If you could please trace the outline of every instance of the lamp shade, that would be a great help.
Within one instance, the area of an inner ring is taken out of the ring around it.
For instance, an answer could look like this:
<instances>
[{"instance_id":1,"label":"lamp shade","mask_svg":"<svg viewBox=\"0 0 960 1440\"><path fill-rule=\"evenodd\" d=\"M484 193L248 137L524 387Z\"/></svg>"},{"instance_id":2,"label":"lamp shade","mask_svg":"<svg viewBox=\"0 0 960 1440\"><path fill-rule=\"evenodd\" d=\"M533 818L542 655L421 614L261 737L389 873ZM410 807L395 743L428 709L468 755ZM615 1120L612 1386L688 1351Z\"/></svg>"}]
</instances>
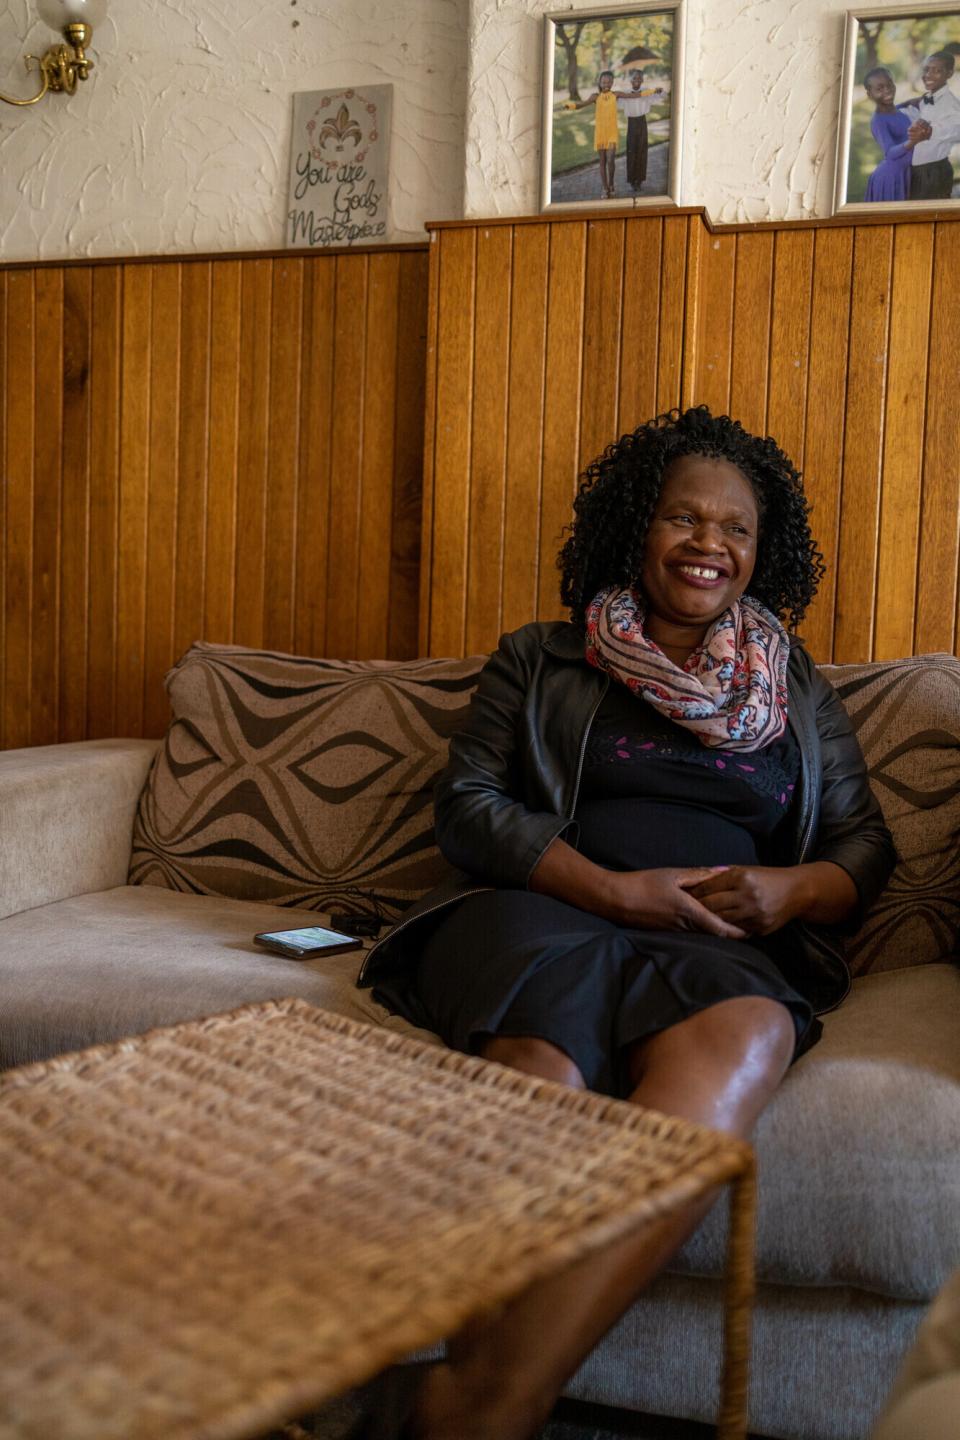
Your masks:
<instances>
[{"instance_id":1,"label":"lamp shade","mask_svg":"<svg viewBox=\"0 0 960 1440\"><path fill-rule=\"evenodd\" d=\"M105 21L107 9L107 0L37 0L36 8L41 19L54 30L61 32L70 24L82 23L94 30Z\"/></svg>"}]
</instances>

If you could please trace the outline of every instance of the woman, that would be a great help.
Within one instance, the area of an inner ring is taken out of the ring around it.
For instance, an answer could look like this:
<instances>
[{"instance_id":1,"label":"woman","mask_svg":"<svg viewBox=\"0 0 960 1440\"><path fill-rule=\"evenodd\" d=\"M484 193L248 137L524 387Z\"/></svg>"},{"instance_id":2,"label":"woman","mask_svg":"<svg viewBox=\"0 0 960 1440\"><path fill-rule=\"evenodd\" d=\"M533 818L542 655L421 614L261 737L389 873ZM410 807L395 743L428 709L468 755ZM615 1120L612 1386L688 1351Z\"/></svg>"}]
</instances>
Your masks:
<instances>
[{"instance_id":1,"label":"woman","mask_svg":"<svg viewBox=\"0 0 960 1440\"><path fill-rule=\"evenodd\" d=\"M412 910L372 954L364 978L386 1004L460 1048L566 1085L589 1087L747 1137L793 1059L820 1036L815 1012L841 1003L849 982L834 936L876 898L893 866L893 851L844 710L783 620L797 627L824 569L810 535L799 475L777 445L701 408L665 415L625 436L589 467L575 503L575 522L558 558L570 623L533 624L505 637L487 665L436 792L437 837L443 853L462 872ZM533 1434L578 1363L699 1222L706 1202L526 1293L495 1320L472 1326L420 1388L409 1435L518 1440Z\"/></svg>"},{"instance_id":2,"label":"woman","mask_svg":"<svg viewBox=\"0 0 960 1440\"><path fill-rule=\"evenodd\" d=\"M867 73L863 82L866 93L876 108L871 120L871 132L884 157L868 178L864 199L876 203L910 199L910 181L913 149L919 140L930 137L931 126L918 123L911 128L911 121L905 111L895 106L896 86L890 71L883 67L876 67Z\"/></svg>"}]
</instances>

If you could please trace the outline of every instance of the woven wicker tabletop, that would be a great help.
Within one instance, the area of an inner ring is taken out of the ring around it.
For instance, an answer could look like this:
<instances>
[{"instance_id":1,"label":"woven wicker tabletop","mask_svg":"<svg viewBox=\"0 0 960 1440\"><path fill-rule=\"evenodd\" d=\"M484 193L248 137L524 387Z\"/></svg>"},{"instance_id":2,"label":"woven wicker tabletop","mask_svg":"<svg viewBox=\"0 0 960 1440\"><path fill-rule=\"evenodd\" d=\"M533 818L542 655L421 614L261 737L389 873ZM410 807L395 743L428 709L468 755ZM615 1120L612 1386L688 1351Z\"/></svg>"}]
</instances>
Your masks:
<instances>
[{"instance_id":1,"label":"woven wicker tabletop","mask_svg":"<svg viewBox=\"0 0 960 1440\"><path fill-rule=\"evenodd\" d=\"M255 1436L359 1383L412 1351L450 1335L472 1315L716 1184L735 1178L722 1435L744 1435L746 1362L752 1277L752 1151L727 1136L350 1021L292 1000L260 1004L0 1075L0 1437L4 1440L218 1440Z\"/></svg>"}]
</instances>

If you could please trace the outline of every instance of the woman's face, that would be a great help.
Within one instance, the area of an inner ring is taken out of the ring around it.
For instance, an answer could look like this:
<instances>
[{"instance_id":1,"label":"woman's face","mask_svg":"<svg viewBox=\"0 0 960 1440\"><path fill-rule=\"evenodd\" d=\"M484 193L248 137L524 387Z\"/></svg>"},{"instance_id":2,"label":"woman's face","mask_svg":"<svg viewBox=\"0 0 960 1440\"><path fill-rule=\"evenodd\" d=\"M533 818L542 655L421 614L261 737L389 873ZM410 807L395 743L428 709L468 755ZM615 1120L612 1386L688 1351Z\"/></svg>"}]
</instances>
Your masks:
<instances>
[{"instance_id":1,"label":"woman's face","mask_svg":"<svg viewBox=\"0 0 960 1440\"><path fill-rule=\"evenodd\" d=\"M892 79L888 75L878 74L869 80L865 87L868 97L876 103L892 106L895 98L895 89Z\"/></svg>"},{"instance_id":2,"label":"woman's face","mask_svg":"<svg viewBox=\"0 0 960 1440\"><path fill-rule=\"evenodd\" d=\"M640 582L648 605L648 617L687 630L704 630L747 589L756 561L758 537L758 509L752 488L738 467L724 460L694 454L677 457L666 470L661 493L649 527Z\"/></svg>"}]
</instances>

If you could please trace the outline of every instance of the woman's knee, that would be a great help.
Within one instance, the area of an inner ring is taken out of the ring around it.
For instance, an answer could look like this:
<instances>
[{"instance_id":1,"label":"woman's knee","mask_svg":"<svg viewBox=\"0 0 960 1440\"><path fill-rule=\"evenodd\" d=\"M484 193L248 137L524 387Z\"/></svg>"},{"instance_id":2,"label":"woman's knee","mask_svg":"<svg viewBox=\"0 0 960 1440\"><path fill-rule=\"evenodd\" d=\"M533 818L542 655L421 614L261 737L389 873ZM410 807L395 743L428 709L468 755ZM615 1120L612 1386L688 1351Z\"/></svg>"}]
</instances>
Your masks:
<instances>
[{"instance_id":1,"label":"woman's knee","mask_svg":"<svg viewBox=\"0 0 960 1440\"><path fill-rule=\"evenodd\" d=\"M572 1059L562 1050L550 1042L534 1036L507 1036L494 1034L486 1037L477 1048L482 1057L528 1074L538 1076L575 1089L586 1089L584 1077Z\"/></svg>"},{"instance_id":2,"label":"woman's knee","mask_svg":"<svg viewBox=\"0 0 960 1440\"><path fill-rule=\"evenodd\" d=\"M773 1092L792 1062L796 1041L796 1029L790 1010L780 1002L763 996L744 996L717 1003L662 1031L637 1047L632 1057L631 1071L637 1085L653 1070L674 1066L712 1072L718 1077L727 1076L738 1086L748 1085Z\"/></svg>"}]
</instances>

